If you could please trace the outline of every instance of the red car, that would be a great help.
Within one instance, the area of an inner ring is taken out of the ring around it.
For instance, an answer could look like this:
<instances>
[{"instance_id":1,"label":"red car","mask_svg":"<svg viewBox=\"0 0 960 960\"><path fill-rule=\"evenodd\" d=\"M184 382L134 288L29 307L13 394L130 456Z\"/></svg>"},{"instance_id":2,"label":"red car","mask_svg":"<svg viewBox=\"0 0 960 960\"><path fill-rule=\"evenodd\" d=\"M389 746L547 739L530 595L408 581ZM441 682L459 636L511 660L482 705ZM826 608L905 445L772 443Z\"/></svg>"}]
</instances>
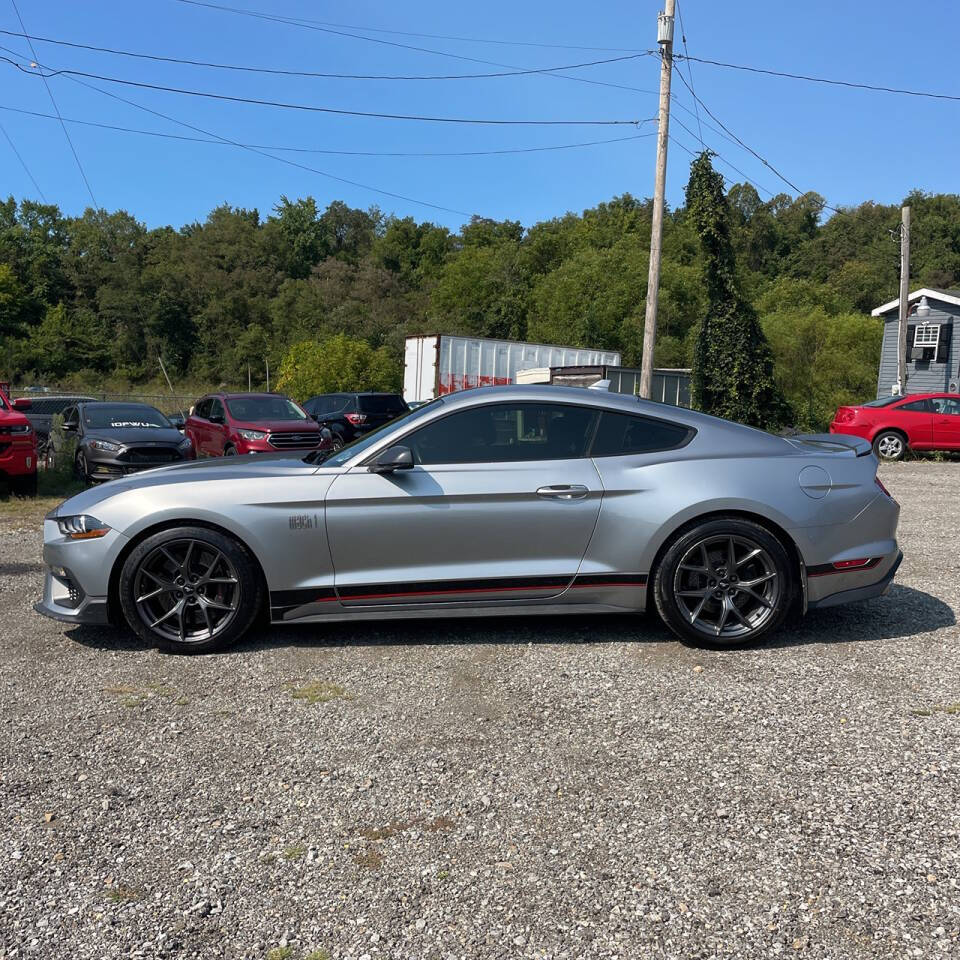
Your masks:
<instances>
[{"instance_id":1,"label":"red car","mask_svg":"<svg viewBox=\"0 0 960 960\"><path fill-rule=\"evenodd\" d=\"M878 458L887 461L901 460L908 449L917 451L932 450L960 450L960 394L937 393L887 397L858 406L843 406L838 409L829 428L831 433L856 435L870 441Z\"/></svg>"},{"instance_id":2,"label":"red car","mask_svg":"<svg viewBox=\"0 0 960 960\"><path fill-rule=\"evenodd\" d=\"M191 440L197 456L215 457L294 450L333 449L330 437L298 404L283 395L258 393L229 394L219 393L203 397L194 407L184 426L184 432Z\"/></svg>"},{"instance_id":3,"label":"red car","mask_svg":"<svg viewBox=\"0 0 960 960\"><path fill-rule=\"evenodd\" d=\"M21 411L29 409L31 405L30 399L18 399L12 404L5 392L0 389L0 477L5 478L13 492L28 495L35 495L37 488L37 436L30 423Z\"/></svg>"}]
</instances>

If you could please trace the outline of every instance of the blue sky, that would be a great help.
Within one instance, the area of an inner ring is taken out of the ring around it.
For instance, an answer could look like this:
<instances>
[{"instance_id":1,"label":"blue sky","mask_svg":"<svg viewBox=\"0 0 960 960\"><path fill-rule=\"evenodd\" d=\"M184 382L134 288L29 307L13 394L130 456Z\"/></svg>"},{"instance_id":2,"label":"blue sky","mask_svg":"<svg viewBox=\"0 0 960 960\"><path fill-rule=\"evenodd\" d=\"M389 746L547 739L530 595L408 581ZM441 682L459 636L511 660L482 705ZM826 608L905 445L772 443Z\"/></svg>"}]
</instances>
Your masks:
<instances>
[{"instance_id":1,"label":"blue sky","mask_svg":"<svg viewBox=\"0 0 960 960\"><path fill-rule=\"evenodd\" d=\"M626 191L644 197L652 192L655 136L577 149L475 157L376 157L286 153L278 154L337 176L409 198L399 199L337 181L231 146L162 139L71 124L67 125L99 206L129 211L152 227L201 220L220 202L269 212L280 196L315 196L322 206L334 199L458 227L470 213L521 220L525 224L589 207ZM724 124L801 188L818 190L835 206L870 200L898 203L913 187L933 192L957 191L958 103L840 89L692 64L695 92ZM638 120L656 115L659 62L652 56L569 71L574 76L637 88L628 90L537 75L446 81L369 81L266 76L136 60L37 42L41 64L163 85L363 111L457 117L544 120ZM690 55L796 72L960 94L954 49L960 12L949 0L915 0L908 13L913 36L906 36L903 3L892 0L787 3L680 0ZM292 70L395 75L491 72L497 67L164 0L17 0L29 34L150 54ZM655 46L658 0L616 0L588 5L570 0L489 0L484 5L429 1L400 4L355 0L350 4L293 0L210 0L232 7L366 28L369 37L522 68L543 68L625 55L614 51L508 45L375 33L380 30L629 50ZM148 108L238 142L328 150L390 152L461 152L551 146L653 133L655 126L476 126L346 117L215 101L86 80ZM58 122L2 109L0 120L48 200L73 215L91 202ZM203 135L59 77L48 81L65 118L192 136ZM4 64L0 106L50 114L53 108L41 81ZM756 158L704 126L703 141L768 191L790 190ZM6 140L0 135L0 195L36 197L36 191ZM698 147L692 98L675 78L675 120L670 132L688 148ZM681 204L691 156L671 144L667 196L670 205ZM10 0L0 0L0 30L20 31ZM30 59L25 39L3 35L0 44ZM717 167L734 181L743 178L718 158Z\"/></svg>"}]
</instances>

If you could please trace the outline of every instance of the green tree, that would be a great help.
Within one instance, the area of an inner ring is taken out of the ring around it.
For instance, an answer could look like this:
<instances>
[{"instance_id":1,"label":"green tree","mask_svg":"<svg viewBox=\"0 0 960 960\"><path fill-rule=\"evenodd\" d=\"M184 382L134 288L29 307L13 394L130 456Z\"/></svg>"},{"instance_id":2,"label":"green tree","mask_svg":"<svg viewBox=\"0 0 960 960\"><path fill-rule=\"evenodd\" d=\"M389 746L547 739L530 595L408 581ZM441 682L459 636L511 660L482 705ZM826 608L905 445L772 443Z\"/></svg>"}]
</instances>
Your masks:
<instances>
[{"instance_id":1,"label":"green tree","mask_svg":"<svg viewBox=\"0 0 960 960\"><path fill-rule=\"evenodd\" d=\"M772 353L752 306L743 299L737 279L735 257L730 232L730 211L723 189L723 177L713 169L709 151L704 151L693 162L686 192L687 209L698 234L703 251L707 308L700 324L695 347L692 384L694 404L706 412L759 427L775 428L784 424L789 417L789 408L774 378Z\"/></svg>"},{"instance_id":2,"label":"green tree","mask_svg":"<svg viewBox=\"0 0 960 960\"><path fill-rule=\"evenodd\" d=\"M393 391L398 389L401 377L399 365L385 348L373 349L365 341L339 334L323 341L303 341L293 345L282 360L276 388L302 402L314 395L332 392L363 390Z\"/></svg>"}]
</instances>

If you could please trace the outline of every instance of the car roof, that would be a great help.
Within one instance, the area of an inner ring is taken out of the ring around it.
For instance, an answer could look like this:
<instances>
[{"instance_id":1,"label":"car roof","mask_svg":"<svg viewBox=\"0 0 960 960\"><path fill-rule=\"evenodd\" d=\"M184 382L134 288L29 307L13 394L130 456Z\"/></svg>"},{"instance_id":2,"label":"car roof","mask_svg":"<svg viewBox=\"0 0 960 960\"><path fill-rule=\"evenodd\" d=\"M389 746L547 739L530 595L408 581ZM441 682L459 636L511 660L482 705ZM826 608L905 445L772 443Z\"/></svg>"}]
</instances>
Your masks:
<instances>
[{"instance_id":1,"label":"car roof","mask_svg":"<svg viewBox=\"0 0 960 960\"><path fill-rule=\"evenodd\" d=\"M77 403L78 406L89 407L138 407L156 410L158 409L151 404L135 401L88 401Z\"/></svg>"}]
</instances>

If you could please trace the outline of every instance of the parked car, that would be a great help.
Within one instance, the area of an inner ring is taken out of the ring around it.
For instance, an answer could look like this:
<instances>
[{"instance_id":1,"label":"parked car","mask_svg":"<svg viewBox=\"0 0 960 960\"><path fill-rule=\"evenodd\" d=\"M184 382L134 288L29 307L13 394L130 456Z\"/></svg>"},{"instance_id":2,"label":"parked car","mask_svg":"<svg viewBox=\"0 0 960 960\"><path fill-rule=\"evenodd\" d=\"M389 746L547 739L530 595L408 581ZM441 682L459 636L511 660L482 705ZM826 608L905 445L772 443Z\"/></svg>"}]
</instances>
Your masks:
<instances>
[{"instance_id":1,"label":"parked car","mask_svg":"<svg viewBox=\"0 0 960 960\"><path fill-rule=\"evenodd\" d=\"M201 398L185 422L184 432L191 440L198 456L215 457L293 450L332 450L331 440L297 403L287 397L277 394L251 393L217 393Z\"/></svg>"},{"instance_id":2,"label":"parked car","mask_svg":"<svg viewBox=\"0 0 960 960\"><path fill-rule=\"evenodd\" d=\"M105 402L80 402L63 412L63 431L76 437L74 466L77 477L86 483L96 483L152 468L191 459L195 456L191 441L182 435L159 410L146 404Z\"/></svg>"},{"instance_id":3,"label":"parked car","mask_svg":"<svg viewBox=\"0 0 960 960\"><path fill-rule=\"evenodd\" d=\"M327 427L331 432L334 449L338 450L355 439L380 427L409 410L408 405L399 394L378 392L348 392L315 396L304 403L303 407L318 423Z\"/></svg>"},{"instance_id":4,"label":"parked car","mask_svg":"<svg viewBox=\"0 0 960 960\"><path fill-rule=\"evenodd\" d=\"M39 455L44 457L50 438L53 420L56 415L61 414L68 408L82 402L94 402L96 398L80 395L62 395L58 396L43 396L30 399L31 406L26 414L37 436L37 443Z\"/></svg>"},{"instance_id":5,"label":"parked car","mask_svg":"<svg viewBox=\"0 0 960 960\"><path fill-rule=\"evenodd\" d=\"M829 427L830 433L858 436L870 441L878 458L887 461L901 460L908 451L960 450L960 394L940 393L927 393L886 397L857 406L840 406Z\"/></svg>"},{"instance_id":6,"label":"parked car","mask_svg":"<svg viewBox=\"0 0 960 960\"><path fill-rule=\"evenodd\" d=\"M547 386L509 386L466 391L434 400L332 455L276 456L175 466L81 493L58 507L45 521L43 558L48 567L39 613L74 624L125 621L142 639L184 652L204 650L239 639L268 607L272 622L287 624L418 617L632 613L654 606L681 640L698 646L729 647L770 640L790 612L872 598L886 591L902 558L895 537L900 508L881 485L868 441L846 436L780 437L677 407L601 391Z\"/></svg>"},{"instance_id":7,"label":"parked car","mask_svg":"<svg viewBox=\"0 0 960 960\"><path fill-rule=\"evenodd\" d=\"M7 394L0 389L0 477L6 480L12 492L23 495L35 495L37 488L37 444L36 433L25 414L31 407L30 399L21 399L11 402Z\"/></svg>"}]
</instances>

